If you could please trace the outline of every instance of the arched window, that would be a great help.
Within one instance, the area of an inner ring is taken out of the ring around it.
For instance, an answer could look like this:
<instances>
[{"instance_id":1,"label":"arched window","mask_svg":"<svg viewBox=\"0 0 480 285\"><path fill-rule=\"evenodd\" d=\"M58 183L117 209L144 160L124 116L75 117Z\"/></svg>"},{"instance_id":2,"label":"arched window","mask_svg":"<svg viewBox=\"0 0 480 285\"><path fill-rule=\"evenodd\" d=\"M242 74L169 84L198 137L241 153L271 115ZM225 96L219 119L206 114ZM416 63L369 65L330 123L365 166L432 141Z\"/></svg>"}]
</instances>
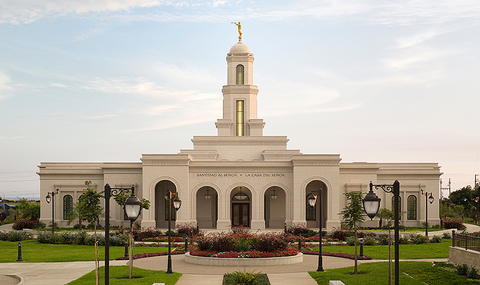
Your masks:
<instances>
[{"instance_id":1,"label":"arched window","mask_svg":"<svg viewBox=\"0 0 480 285\"><path fill-rule=\"evenodd\" d=\"M398 197L399 201L399 220L401 220L401 215L402 217L401 211L402 207L401 206L401 197ZM392 209L393 213L395 211L394 206L394 196L392 196L392 201L391 199L392 205Z\"/></svg>"},{"instance_id":2,"label":"arched window","mask_svg":"<svg viewBox=\"0 0 480 285\"><path fill-rule=\"evenodd\" d=\"M416 220L417 218L417 197L413 195L410 195L407 199L407 220Z\"/></svg>"},{"instance_id":3,"label":"arched window","mask_svg":"<svg viewBox=\"0 0 480 285\"><path fill-rule=\"evenodd\" d=\"M63 198L63 219L68 221L70 213L72 213L73 209L73 199L71 195L65 195Z\"/></svg>"},{"instance_id":4,"label":"arched window","mask_svg":"<svg viewBox=\"0 0 480 285\"><path fill-rule=\"evenodd\" d=\"M240 64L236 66L236 84L239 85L244 85L244 66Z\"/></svg>"}]
</instances>

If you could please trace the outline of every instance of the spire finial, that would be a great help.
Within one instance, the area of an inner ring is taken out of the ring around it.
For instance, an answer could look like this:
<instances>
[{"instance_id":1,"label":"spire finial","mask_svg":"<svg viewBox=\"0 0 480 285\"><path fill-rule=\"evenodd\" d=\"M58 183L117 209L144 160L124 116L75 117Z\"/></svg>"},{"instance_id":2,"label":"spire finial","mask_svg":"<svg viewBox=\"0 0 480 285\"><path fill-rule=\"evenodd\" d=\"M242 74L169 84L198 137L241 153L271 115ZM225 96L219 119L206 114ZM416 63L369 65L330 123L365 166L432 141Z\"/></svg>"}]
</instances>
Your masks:
<instances>
[{"instance_id":1,"label":"spire finial","mask_svg":"<svg viewBox=\"0 0 480 285\"><path fill-rule=\"evenodd\" d=\"M230 22L233 24L237 25L239 34L239 41L243 40L242 39L241 22Z\"/></svg>"}]
</instances>

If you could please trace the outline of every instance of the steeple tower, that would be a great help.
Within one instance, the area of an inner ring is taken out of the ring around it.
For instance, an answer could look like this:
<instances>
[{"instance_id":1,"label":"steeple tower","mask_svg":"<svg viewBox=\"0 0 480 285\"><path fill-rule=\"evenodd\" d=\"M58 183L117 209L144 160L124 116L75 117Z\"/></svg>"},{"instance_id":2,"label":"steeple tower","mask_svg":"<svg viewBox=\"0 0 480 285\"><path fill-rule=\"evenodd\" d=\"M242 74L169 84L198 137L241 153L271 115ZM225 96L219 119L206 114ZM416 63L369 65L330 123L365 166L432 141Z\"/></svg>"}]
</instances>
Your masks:
<instances>
[{"instance_id":1,"label":"steeple tower","mask_svg":"<svg viewBox=\"0 0 480 285\"><path fill-rule=\"evenodd\" d=\"M241 41L241 36L239 36L239 42L232 47L226 57L227 63L227 85L223 86L222 92L223 94L223 119L218 119L216 125L218 132L218 136L263 136L263 131L264 123L262 119L257 119L257 101L258 87L253 84L253 62L254 58L248 46Z\"/></svg>"}]
</instances>

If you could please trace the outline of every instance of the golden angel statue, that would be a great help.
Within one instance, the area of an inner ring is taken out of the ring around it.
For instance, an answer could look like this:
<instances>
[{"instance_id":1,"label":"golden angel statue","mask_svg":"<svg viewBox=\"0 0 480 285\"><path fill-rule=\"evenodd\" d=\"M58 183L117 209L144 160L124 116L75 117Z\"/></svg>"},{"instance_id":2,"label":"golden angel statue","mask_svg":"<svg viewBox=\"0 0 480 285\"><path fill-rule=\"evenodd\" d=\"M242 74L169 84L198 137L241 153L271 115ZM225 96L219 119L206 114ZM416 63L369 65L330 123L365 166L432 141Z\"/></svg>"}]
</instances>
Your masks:
<instances>
[{"instance_id":1,"label":"golden angel statue","mask_svg":"<svg viewBox=\"0 0 480 285\"><path fill-rule=\"evenodd\" d=\"M235 23L237 22L230 22L233 24L237 25L239 34L239 37L238 37L241 42L242 37L241 26L242 28L241 23L242 22Z\"/></svg>"}]
</instances>

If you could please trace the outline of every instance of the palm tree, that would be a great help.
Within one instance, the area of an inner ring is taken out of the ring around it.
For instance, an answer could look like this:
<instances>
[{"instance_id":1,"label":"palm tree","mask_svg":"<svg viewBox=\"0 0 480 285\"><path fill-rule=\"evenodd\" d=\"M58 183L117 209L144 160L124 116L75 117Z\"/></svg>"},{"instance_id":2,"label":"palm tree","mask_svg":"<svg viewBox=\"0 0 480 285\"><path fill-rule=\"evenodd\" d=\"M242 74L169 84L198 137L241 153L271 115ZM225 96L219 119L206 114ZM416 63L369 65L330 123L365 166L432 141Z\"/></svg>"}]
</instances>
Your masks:
<instances>
[{"instance_id":1,"label":"palm tree","mask_svg":"<svg viewBox=\"0 0 480 285\"><path fill-rule=\"evenodd\" d=\"M80 230L82 230L82 223L83 219L82 214L82 205L80 205L80 202L74 204L72 210L69 214L68 216L68 220L67 225L70 225L74 220L78 219L79 229Z\"/></svg>"}]
</instances>

